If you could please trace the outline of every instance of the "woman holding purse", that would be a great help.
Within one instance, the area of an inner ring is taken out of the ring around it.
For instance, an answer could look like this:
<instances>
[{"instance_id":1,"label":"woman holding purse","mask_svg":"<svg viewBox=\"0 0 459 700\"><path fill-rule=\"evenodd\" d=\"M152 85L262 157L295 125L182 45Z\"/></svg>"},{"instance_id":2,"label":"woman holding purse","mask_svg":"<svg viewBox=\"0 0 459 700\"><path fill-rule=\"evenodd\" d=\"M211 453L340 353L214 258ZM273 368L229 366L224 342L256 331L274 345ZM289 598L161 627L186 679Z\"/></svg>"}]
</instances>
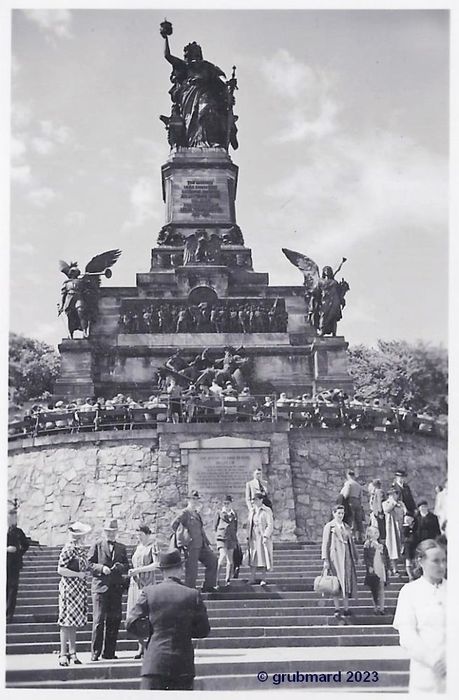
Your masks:
<instances>
[{"instance_id":1,"label":"woman holding purse","mask_svg":"<svg viewBox=\"0 0 459 700\"><path fill-rule=\"evenodd\" d=\"M151 530L148 525L143 524L137 528L139 542L132 556L132 568L127 572L130 579L128 592L126 620L129 618L130 613L137 603L141 591L146 585L151 585L155 583L155 570L158 566L159 561L157 544ZM138 649L134 658L138 659L143 657L144 653L144 645L140 640Z\"/></svg>"},{"instance_id":2,"label":"woman holding purse","mask_svg":"<svg viewBox=\"0 0 459 700\"><path fill-rule=\"evenodd\" d=\"M87 622L87 613L88 609L86 583L88 561L86 552L82 547L83 537L92 530L90 526L80 522L76 522L68 527L68 540L61 552L59 558L57 572L61 577L59 584L59 609L58 624L60 628L60 651L58 661L60 666L68 666L72 662L77 665L82 664L76 654L76 628L84 627Z\"/></svg>"},{"instance_id":3,"label":"woman holding purse","mask_svg":"<svg viewBox=\"0 0 459 700\"><path fill-rule=\"evenodd\" d=\"M323 574L337 577L340 588L339 594L332 596L334 601L336 618L346 617L350 615L349 604L349 598L353 598L357 588L356 564L358 560L358 556L352 536L351 528L343 522L344 514L344 506L337 504L333 510L333 519L324 526L322 544ZM342 600L343 612L340 608L340 598Z\"/></svg>"}]
</instances>

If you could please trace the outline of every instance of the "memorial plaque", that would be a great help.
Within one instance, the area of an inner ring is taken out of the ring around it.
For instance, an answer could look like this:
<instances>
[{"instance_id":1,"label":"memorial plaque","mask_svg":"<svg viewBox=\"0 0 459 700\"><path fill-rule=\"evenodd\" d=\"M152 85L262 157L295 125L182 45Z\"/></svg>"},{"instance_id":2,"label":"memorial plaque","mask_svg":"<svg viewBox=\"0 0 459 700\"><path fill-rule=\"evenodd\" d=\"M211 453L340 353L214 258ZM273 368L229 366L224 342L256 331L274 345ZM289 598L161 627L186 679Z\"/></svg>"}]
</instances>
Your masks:
<instances>
[{"instance_id":1,"label":"memorial plaque","mask_svg":"<svg viewBox=\"0 0 459 700\"><path fill-rule=\"evenodd\" d=\"M202 449L190 450L188 460L188 472L189 490L197 490L204 495L215 495L220 496L225 493L229 493L236 497L244 495L246 482L251 479L255 468L262 468L262 457L261 450L256 448L240 449L233 449Z\"/></svg>"},{"instance_id":2,"label":"memorial plaque","mask_svg":"<svg viewBox=\"0 0 459 700\"><path fill-rule=\"evenodd\" d=\"M185 222L189 223L194 221L198 224L208 222L232 221L229 198L228 183L228 174L223 171L207 171L197 174L192 171L183 170L175 172L168 195L169 214L174 222Z\"/></svg>"}]
</instances>

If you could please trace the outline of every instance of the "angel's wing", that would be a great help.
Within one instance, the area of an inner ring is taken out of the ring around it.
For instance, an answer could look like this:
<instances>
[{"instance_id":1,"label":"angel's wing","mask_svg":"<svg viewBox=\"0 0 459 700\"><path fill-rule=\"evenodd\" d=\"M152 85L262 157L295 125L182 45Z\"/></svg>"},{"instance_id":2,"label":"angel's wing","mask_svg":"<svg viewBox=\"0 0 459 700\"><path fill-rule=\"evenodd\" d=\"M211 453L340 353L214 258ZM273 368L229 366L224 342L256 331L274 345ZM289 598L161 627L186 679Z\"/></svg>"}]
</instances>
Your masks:
<instances>
[{"instance_id":1,"label":"angel's wing","mask_svg":"<svg viewBox=\"0 0 459 700\"><path fill-rule=\"evenodd\" d=\"M121 250L117 249L113 249L100 254L93 257L86 266L85 272L90 273L98 273L102 274L105 270L105 269L109 268L115 264L121 254Z\"/></svg>"},{"instance_id":2,"label":"angel's wing","mask_svg":"<svg viewBox=\"0 0 459 700\"><path fill-rule=\"evenodd\" d=\"M60 271L64 273L67 277L69 277L68 273L70 269L71 266L72 265L62 260L59 260L59 267Z\"/></svg>"},{"instance_id":3,"label":"angel's wing","mask_svg":"<svg viewBox=\"0 0 459 700\"><path fill-rule=\"evenodd\" d=\"M193 261L197 250L198 244L198 238L195 232L187 237L185 242L184 251L183 264L185 265L189 262Z\"/></svg>"},{"instance_id":4,"label":"angel's wing","mask_svg":"<svg viewBox=\"0 0 459 700\"><path fill-rule=\"evenodd\" d=\"M284 254L290 262L302 271L304 276L304 284L307 289L311 290L317 287L320 278L318 265L313 260L302 254L285 248L281 248Z\"/></svg>"}]
</instances>

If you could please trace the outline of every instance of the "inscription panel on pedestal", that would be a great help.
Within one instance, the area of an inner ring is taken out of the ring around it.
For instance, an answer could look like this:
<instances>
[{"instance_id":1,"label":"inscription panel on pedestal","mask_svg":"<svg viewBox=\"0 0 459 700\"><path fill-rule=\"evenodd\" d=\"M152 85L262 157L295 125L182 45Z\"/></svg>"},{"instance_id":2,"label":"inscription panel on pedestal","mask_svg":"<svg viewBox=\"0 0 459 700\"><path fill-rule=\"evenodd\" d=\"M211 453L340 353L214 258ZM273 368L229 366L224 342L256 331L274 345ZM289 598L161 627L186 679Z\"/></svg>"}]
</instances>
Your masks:
<instances>
[{"instance_id":1,"label":"inscription panel on pedestal","mask_svg":"<svg viewBox=\"0 0 459 700\"><path fill-rule=\"evenodd\" d=\"M188 460L188 476L189 490L198 490L200 494L221 496L227 493L231 494L235 497L240 497L244 494L246 482L252 478L253 472L256 468L262 468L262 454L260 449L253 448L243 449L229 449L196 449L190 450Z\"/></svg>"},{"instance_id":2,"label":"inscription panel on pedestal","mask_svg":"<svg viewBox=\"0 0 459 700\"><path fill-rule=\"evenodd\" d=\"M232 222L233 218L229 201L228 180L224 173L216 172L205 172L198 174L191 172L184 171L174 173L170 194L171 200L169 208L171 220L178 223L183 222L220 222L225 221Z\"/></svg>"}]
</instances>

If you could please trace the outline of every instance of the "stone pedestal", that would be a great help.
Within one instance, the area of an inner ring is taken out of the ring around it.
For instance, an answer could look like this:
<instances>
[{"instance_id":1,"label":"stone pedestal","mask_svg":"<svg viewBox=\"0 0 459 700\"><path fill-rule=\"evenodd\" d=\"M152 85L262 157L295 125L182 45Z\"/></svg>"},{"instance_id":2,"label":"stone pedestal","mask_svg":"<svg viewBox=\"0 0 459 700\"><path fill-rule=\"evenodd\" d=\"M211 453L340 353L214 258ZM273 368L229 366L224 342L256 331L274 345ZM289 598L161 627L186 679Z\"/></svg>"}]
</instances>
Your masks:
<instances>
[{"instance_id":1,"label":"stone pedestal","mask_svg":"<svg viewBox=\"0 0 459 700\"><path fill-rule=\"evenodd\" d=\"M223 148L179 148L172 151L167 163L162 167L162 178L163 198L166 204L166 225L172 225L177 229L182 229L188 234L192 228L198 229L204 227L228 228L236 224L235 204L238 170L237 166L233 164L229 155Z\"/></svg>"},{"instance_id":2,"label":"stone pedestal","mask_svg":"<svg viewBox=\"0 0 459 700\"><path fill-rule=\"evenodd\" d=\"M88 339L75 340L65 339L58 346L61 358L61 366L59 378L56 380L54 388L54 396L56 399L61 397L78 398L92 397L95 391L94 380L94 350Z\"/></svg>"},{"instance_id":3,"label":"stone pedestal","mask_svg":"<svg viewBox=\"0 0 459 700\"><path fill-rule=\"evenodd\" d=\"M347 392L352 394L353 390L353 382L349 372L349 366L347 352L348 344L343 337L338 336L336 337L318 337L314 339L311 346L313 365L313 389L315 393L327 389L339 388Z\"/></svg>"}]
</instances>

